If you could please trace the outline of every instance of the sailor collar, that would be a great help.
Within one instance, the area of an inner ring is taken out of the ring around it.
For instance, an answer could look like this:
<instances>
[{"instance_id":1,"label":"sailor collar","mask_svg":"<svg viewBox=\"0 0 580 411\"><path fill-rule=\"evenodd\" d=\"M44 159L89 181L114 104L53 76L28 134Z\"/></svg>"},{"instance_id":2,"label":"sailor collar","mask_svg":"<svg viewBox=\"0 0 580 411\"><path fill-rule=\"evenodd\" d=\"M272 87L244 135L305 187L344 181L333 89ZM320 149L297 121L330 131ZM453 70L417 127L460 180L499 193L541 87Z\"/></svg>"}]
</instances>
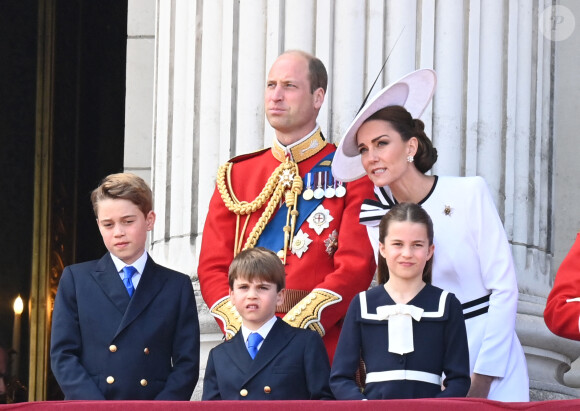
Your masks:
<instances>
[{"instance_id":1,"label":"sailor collar","mask_svg":"<svg viewBox=\"0 0 580 411\"><path fill-rule=\"evenodd\" d=\"M293 161L297 163L307 159L313 156L322 150L325 146L327 144L321 132L320 127L317 127L312 133L298 141L290 145L286 146L282 145L275 137L272 146L272 155L282 163L288 155L291 161Z\"/></svg>"},{"instance_id":2,"label":"sailor collar","mask_svg":"<svg viewBox=\"0 0 580 411\"><path fill-rule=\"evenodd\" d=\"M441 293L439 299L438 306L436 311L423 311L421 315L422 318L431 318L435 319L444 317L445 312L445 308L446 302L449 292L441 289ZM361 313L361 319L379 321L384 320L376 313L369 312L367 304L367 290L359 293Z\"/></svg>"}]
</instances>

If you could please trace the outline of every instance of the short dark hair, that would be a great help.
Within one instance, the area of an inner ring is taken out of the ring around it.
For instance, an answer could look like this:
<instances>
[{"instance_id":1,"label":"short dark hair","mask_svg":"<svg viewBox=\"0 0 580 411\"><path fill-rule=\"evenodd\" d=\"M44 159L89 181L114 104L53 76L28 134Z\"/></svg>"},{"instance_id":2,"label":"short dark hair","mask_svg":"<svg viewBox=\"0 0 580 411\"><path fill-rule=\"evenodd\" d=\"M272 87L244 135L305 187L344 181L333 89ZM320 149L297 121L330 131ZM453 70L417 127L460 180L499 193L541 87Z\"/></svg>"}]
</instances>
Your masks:
<instances>
[{"instance_id":1,"label":"short dark hair","mask_svg":"<svg viewBox=\"0 0 580 411\"><path fill-rule=\"evenodd\" d=\"M379 227L379 241L384 245L384 239L388 234L388 230L391 222L403 222L407 221L422 224L426 227L430 247L433 243L434 233L432 220L428 214L421 206L414 203L405 202L397 204L388 211L381 219ZM390 279L389 270L385 259L379 252L378 256L377 273L377 281L380 285L385 283ZM423 272L422 278L424 282L430 284L432 279L432 275L433 255L426 263Z\"/></svg>"},{"instance_id":2,"label":"short dark hair","mask_svg":"<svg viewBox=\"0 0 580 411\"><path fill-rule=\"evenodd\" d=\"M380 120L389 122L396 131L400 134L403 141L406 142L412 137L416 137L418 141L418 145L417 152L414 157L414 162L415 166L420 172L425 173L431 169L437 160L437 151L424 131L425 124L419 119L413 119L412 115L403 107L398 105L393 105L382 108L370 116L365 122L373 120Z\"/></svg>"},{"instance_id":3,"label":"short dark hair","mask_svg":"<svg viewBox=\"0 0 580 411\"><path fill-rule=\"evenodd\" d=\"M287 50L282 54L296 54L300 55L306 59L308 63L309 72L310 90L313 94L318 88L322 88L326 93L328 81L328 75L325 67L321 60L313 55L302 50Z\"/></svg>"},{"instance_id":4,"label":"short dark hair","mask_svg":"<svg viewBox=\"0 0 580 411\"><path fill-rule=\"evenodd\" d=\"M242 251L234 258L229 268L228 278L230 290L233 290L234 280L243 278L251 282L259 280L276 284L278 292L285 287L285 277L286 275L284 267L279 257L272 251L262 247L254 247Z\"/></svg>"},{"instance_id":5,"label":"short dark hair","mask_svg":"<svg viewBox=\"0 0 580 411\"><path fill-rule=\"evenodd\" d=\"M101 183L91 194L91 201L95 215L98 219L98 202L105 199L122 199L129 200L139 208L146 217L153 207L153 197L151 189L143 179L135 174L127 173L118 173L109 175L103 179Z\"/></svg>"}]
</instances>

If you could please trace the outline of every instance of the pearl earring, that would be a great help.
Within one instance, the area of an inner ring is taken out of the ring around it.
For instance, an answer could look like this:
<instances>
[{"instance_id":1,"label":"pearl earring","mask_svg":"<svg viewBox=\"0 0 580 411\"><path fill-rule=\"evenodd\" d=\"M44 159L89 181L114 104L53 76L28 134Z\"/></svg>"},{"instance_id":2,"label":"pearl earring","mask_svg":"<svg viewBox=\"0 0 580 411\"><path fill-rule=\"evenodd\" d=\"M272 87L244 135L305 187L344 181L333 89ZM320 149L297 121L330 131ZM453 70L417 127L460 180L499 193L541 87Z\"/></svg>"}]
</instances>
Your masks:
<instances>
[{"instance_id":1,"label":"pearl earring","mask_svg":"<svg viewBox=\"0 0 580 411\"><path fill-rule=\"evenodd\" d=\"M414 161L414 157L410 155L408 157L407 155L407 160L410 164L411 163Z\"/></svg>"}]
</instances>

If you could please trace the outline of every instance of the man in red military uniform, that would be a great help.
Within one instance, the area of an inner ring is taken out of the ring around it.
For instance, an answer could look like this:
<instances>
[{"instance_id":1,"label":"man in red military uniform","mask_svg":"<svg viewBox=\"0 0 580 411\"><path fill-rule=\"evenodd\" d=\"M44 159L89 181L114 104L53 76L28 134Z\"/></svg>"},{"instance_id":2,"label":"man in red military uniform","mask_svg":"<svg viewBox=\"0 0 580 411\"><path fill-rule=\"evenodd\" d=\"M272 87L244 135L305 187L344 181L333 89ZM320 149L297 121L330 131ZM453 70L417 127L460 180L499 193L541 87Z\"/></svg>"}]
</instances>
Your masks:
<instances>
[{"instance_id":1,"label":"man in red military uniform","mask_svg":"<svg viewBox=\"0 0 580 411\"><path fill-rule=\"evenodd\" d=\"M566 338L580 341L580 233L578 233L575 242L567 255L561 264L557 272L554 285L548 297L544 314L545 323L552 332L557 335Z\"/></svg>"},{"instance_id":2,"label":"man in red military uniform","mask_svg":"<svg viewBox=\"0 0 580 411\"><path fill-rule=\"evenodd\" d=\"M371 181L364 179L346 184L333 180L330 169L336 147L326 142L316 121L325 96L327 81L326 69L320 60L305 52L294 50L279 55L269 72L265 94L266 117L277 133L271 148L232 159L218 170L216 189L210 203L204 230L198 272L202 296L228 339L237 332L241 323L239 315L229 300L228 269L233 257L242 250L256 246L263 246L277 253L285 264L287 293L284 304L276 309L278 315L293 326L314 329L322 335L331 361L333 357L343 317L353 296L369 287L375 268L373 252L364 227L357 222L362 200L374 196Z\"/></svg>"}]
</instances>

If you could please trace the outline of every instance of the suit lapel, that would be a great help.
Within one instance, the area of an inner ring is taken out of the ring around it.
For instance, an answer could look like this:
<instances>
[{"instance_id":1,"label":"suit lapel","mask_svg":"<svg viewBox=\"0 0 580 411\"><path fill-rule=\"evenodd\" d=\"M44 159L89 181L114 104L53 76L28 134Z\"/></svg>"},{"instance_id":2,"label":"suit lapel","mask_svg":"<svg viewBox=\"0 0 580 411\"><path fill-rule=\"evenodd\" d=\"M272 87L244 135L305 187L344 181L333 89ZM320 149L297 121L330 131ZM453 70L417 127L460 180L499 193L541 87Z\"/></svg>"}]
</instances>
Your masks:
<instances>
[{"instance_id":1,"label":"suit lapel","mask_svg":"<svg viewBox=\"0 0 580 411\"><path fill-rule=\"evenodd\" d=\"M226 350L230 356L231 361L241 370L242 374L246 374L250 367L252 362L253 362L250 356L245 343L242 332L238 331L234 337L229 341L224 343L229 345L229 350Z\"/></svg>"},{"instance_id":2,"label":"suit lapel","mask_svg":"<svg viewBox=\"0 0 580 411\"><path fill-rule=\"evenodd\" d=\"M290 344L295 334L292 329L292 327L279 318L278 318L272 329L268 334L255 358L251 363L250 367L246 376L245 384L264 368L268 364L283 350ZM250 358L246 348L242 340L242 345L246 352L248 358Z\"/></svg>"},{"instance_id":3,"label":"suit lapel","mask_svg":"<svg viewBox=\"0 0 580 411\"><path fill-rule=\"evenodd\" d=\"M108 252L97 264L95 271L90 273L91 275L121 314L125 313L130 300L130 298L117 270Z\"/></svg>"},{"instance_id":4,"label":"suit lapel","mask_svg":"<svg viewBox=\"0 0 580 411\"><path fill-rule=\"evenodd\" d=\"M140 315L155 297L162 289L167 278L158 268L157 264L156 264L149 255L147 261L145 268L135 292L128 305L123 318L116 333L117 335Z\"/></svg>"}]
</instances>

